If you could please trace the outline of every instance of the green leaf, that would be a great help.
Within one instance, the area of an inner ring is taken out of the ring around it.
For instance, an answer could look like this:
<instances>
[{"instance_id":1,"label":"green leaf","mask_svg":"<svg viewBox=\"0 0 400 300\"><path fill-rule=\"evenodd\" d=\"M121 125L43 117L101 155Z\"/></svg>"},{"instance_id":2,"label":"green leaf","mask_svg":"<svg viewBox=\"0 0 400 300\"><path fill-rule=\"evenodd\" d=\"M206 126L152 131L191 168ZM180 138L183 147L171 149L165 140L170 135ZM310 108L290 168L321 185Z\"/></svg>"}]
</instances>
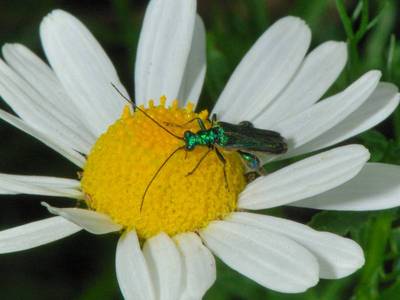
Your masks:
<instances>
[{"instance_id":1,"label":"green leaf","mask_svg":"<svg viewBox=\"0 0 400 300\"><path fill-rule=\"evenodd\" d=\"M262 31L266 30L268 22L269 17L268 16L266 4L267 3L263 0L250 0L247 2L251 3L250 8L250 14L252 17L250 20L254 21L255 25L256 28L262 32Z\"/></svg>"},{"instance_id":2,"label":"green leaf","mask_svg":"<svg viewBox=\"0 0 400 300\"><path fill-rule=\"evenodd\" d=\"M395 283L388 288L383 291L379 297L378 300L395 300L399 298L400 292L400 279L398 279Z\"/></svg>"},{"instance_id":3,"label":"green leaf","mask_svg":"<svg viewBox=\"0 0 400 300\"><path fill-rule=\"evenodd\" d=\"M259 299L266 293L266 289L259 285L253 281L231 269L219 260L217 258L217 280L213 286L206 294L204 298L206 300L224 300L233 299L234 296L239 297L239 299Z\"/></svg>"},{"instance_id":4,"label":"green leaf","mask_svg":"<svg viewBox=\"0 0 400 300\"><path fill-rule=\"evenodd\" d=\"M322 20L322 23L325 17L325 14L330 3L330 0L299 0L294 7L293 12L294 15L299 15L312 27L316 27Z\"/></svg>"},{"instance_id":5,"label":"green leaf","mask_svg":"<svg viewBox=\"0 0 400 300\"><path fill-rule=\"evenodd\" d=\"M371 130L359 135L359 137L364 145L370 150L371 156L371 161L375 162L379 161L383 161L385 154L388 149L389 145L389 141L387 139L383 134L376 130Z\"/></svg>"},{"instance_id":6,"label":"green leaf","mask_svg":"<svg viewBox=\"0 0 400 300\"><path fill-rule=\"evenodd\" d=\"M364 248L366 260L365 264L361 271L361 276L355 291L355 300L364 300L377 299L378 293L378 288L380 280L379 274L383 269L383 265L385 257L385 251L388 244L393 220L396 214L396 210L387 210L383 211L377 212L377 216L372 220L370 225L365 232L366 244Z\"/></svg>"},{"instance_id":7,"label":"green leaf","mask_svg":"<svg viewBox=\"0 0 400 300\"><path fill-rule=\"evenodd\" d=\"M386 5L383 5L380 11L376 16L370 23L369 27L375 25L370 34L367 38L368 43L366 45L366 56L367 68L378 68L385 69L385 59L387 46L390 40L390 36L395 27L396 13L394 8L395 4L391 1L385 1Z\"/></svg>"},{"instance_id":8,"label":"green leaf","mask_svg":"<svg viewBox=\"0 0 400 300\"><path fill-rule=\"evenodd\" d=\"M400 164L400 146L398 141L389 141L389 144L383 159L382 158L382 162L396 164Z\"/></svg>"},{"instance_id":9,"label":"green leaf","mask_svg":"<svg viewBox=\"0 0 400 300\"><path fill-rule=\"evenodd\" d=\"M315 229L322 231L326 231L338 234L343 236L348 234L351 232L358 232L369 220L375 213L369 212L349 212L327 211L323 211L314 215L308 225Z\"/></svg>"}]
</instances>

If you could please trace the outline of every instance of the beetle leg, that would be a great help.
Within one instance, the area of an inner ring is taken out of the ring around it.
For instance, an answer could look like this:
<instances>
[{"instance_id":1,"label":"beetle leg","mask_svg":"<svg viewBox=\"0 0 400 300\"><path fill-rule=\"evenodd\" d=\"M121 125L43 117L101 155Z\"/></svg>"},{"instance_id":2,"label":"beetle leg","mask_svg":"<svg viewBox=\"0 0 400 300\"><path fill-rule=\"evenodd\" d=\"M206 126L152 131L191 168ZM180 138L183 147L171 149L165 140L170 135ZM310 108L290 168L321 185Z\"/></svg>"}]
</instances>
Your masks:
<instances>
[{"instance_id":1,"label":"beetle leg","mask_svg":"<svg viewBox=\"0 0 400 300\"><path fill-rule=\"evenodd\" d=\"M229 186L227 178L226 169L226 160L223 155L218 149L217 147L214 147L215 151L217 155L217 156L223 164L223 170L225 182L226 187L229 192Z\"/></svg>"},{"instance_id":2,"label":"beetle leg","mask_svg":"<svg viewBox=\"0 0 400 300\"><path fill-rule=\"evenodd\" d=\"M260 177L260 173L259 175L256 171L250 171L252 172L248 172L244 174L244 175L246 179L247 184L248 184L253 181L259 177Z\"/></svg>"},{"instance_id":3,"label":"beetle leg","mask_svg":"<svg viewBox=\"0 0 400 300\"><path fill-rule=\"evenodd\" d=\"M181 146L181 147L176 148L164 161L154 174L153 176L146 187L146 188L142 196L142 198L140 206L140 213L142 210L143 206L146 195L150 187L160 172L171 158L179 151L185 149L185 146Z\"/></svg>"},{"instance_id":4,"label":"beetle leg","mask_svg":"<svg viewBox=\"0 0 400 300\"><path fill-rule=\"evenodd\" d=\"M261 167L257 169L258 170L248 172L244 174L244 175L246 179L247 184L248 184L253 181L259 177L267 175L267 173L264 168Z\"/></svg>"},{"instance_id":5,"label":"beetle leg","mask_svg":"<svg viewBox=\"0 0 400 300\"><path fill-rule=\"evenodd\" d=\"M77 171L77 175L79 181L80 180L83 178L83 171Z\"/></svg>"},{"instance_id":6,"label":"beetle leg","mask_svg":"<svg viewBox=\"0 0 400 300\"><path fill-rule=\"evenodd\" d=\"M249 121L241 121L238 125L240 126L254 128L254 125Z\"/></svg>"},{"instance_id":7,"label":"beetle leg","mask_svg":"<svg viewBox=\"0 0 400 300\"><path fill-rule=\"evenodd\" d=\"M207 129L202 119L201 118L197 118L197 119L200 129L206 131L204 130L208 130Z\"/></svg>"},{"instance_id":8,"label":"beetle leg","mask_svg":"<svg viewBox=\"0 0 400 300\"><path fill-rule=\"evenodd\" d=\"M195 172L202 162L207 156L211 151L212 149L210 148L199 160L194 168L190 172L186 174L186 176L190 176L191 175Z\"/></svg>"},{"instance_id":9,"label":"beetle leg","mask_svg":"<svg viewBox=\"0 0 400 300\"><path fill-rule=\"evenodd\" d=\"M216 113L214 113L211 118L211 127L215 126L214 125L217 121L217 117Z\"/></svg>"}]
</instances>

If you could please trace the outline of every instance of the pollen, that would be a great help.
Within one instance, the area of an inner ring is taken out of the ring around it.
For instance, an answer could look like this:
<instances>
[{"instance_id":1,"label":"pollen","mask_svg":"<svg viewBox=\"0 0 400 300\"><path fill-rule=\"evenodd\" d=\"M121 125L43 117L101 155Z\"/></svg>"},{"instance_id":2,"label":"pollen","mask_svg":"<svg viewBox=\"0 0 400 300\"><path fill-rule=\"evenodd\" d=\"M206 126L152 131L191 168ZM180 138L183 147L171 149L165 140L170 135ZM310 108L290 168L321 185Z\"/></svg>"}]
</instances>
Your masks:
<instances>
[{"instance_id":1,"label":"pollen","mask_svg":"<svg viewBox=\"0 0 400 300\"><path fill-rule=\"evenodd\" d=\"M201 159L210 150L204 146L198 146L190 152L183 148L176 150L185 145L184 140L177 137L183 137L185 131L198 132L200 128L195 118L201 118L209 129L211 125L206 111L195 113L191 104L181 109L176 100L169 108L165 104L165 97L161 97L159 106L150 101L146 107L142 106L140 110L133 111L127 106L120 117L97 141L88 156L81 181L81 185L88 207L93 210L109 215L113 221L123 226L125 230L135 229L141 239L146 239L163 231L171 236L179 233L195 231L204 227L211 221L221 219L236 209L238 195L245 187L244 167L240 157L236 152L220 149L226 161L224 174L224 165L213 150L202 160L199 166L195 169Z\"/></svg>"}]
</instances>

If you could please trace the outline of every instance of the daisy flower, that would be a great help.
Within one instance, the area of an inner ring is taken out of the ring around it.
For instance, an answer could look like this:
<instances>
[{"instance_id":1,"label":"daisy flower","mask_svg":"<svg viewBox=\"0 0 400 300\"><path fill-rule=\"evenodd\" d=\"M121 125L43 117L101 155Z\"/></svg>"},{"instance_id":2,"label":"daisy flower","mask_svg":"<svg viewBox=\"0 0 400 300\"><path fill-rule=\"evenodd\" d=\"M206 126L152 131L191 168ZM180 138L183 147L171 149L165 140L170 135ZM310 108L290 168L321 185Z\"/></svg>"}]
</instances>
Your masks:
<instances>
[{"instance_id":1,"label":"daisy flower","mask_svg":"<svg viewBox=\"0 0 400 300\"><path fill-rule=\"evenodd\" d=\"M43 142L73 163L83 174L78 179L0 174L0 194L29 194L74 198L78 206L61 209L42 203L55 216L0 232L0 253L24 250L58 240L82 230L95 234L120 233L116 254L116 272L123 296L127 299L201 299L216 279L214 254L229 266L267 288L286 293L302 292L316 284L320 278L342 278L359 269L365 263L362 249L354 241L326 232L318 232L304 225L280 218L249 212L284 205L336 210L370 210L394 207L400 203L400 170L397 166L367 163L370 154L362 145L349 145L331 149L301 160L246 184L245 169L238 152L221 150L226 162L224 167L213 151L195 171L191 172L208 149L200 146L191 151L176 151L184 143L180 138L186 131L199 132L198 123L189 121L198 117L209 127L208 111L194 112L204 81L206 66L204 25L196 12L196 0L151 0L147 9L139 42L135 70L135 100L142 110L131 109L116 90L129 97L107 55L85 26L73 16L61 10L55 10L45 17L40 27L40 36L50 67L23 45L5 44L0 65L0 95L16 114L0 111L0 118ZM297 17L286 17L273 24L252 47L235 70L212 111L221 120L233 123L249 120L257 127L277 131L288 140L288 152L282 155L262 155L263 163L325 149L372 127L390 115L399 103L397 88L392 84L380 82L380 71L368 72L340 93L319 101L341 72L346 62L346 44L329 40L308 53L311 36L308 26Z\"/></svg>"}]
</instances>

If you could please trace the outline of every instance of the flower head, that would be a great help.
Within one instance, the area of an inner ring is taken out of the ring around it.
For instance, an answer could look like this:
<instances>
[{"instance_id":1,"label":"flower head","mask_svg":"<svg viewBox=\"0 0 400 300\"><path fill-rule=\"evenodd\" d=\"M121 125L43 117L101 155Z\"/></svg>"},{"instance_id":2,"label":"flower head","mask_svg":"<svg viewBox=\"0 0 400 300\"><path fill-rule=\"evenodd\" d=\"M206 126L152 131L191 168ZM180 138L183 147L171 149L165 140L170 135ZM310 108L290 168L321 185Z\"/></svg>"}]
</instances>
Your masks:
<instances>
[{"instance_id":1,"label":"flower head","mask_svg":"<svg viewBox=\"0 0 400 300\"><path fill-rule=\"evenodd\" d=\"M185 143L171 134L182 137L185 131L198 131L197 123L189 122L199 116L205 120L206 113L196 114L189 108L183 109L177 108L177 101L172 106L167 109L164 104L155 106L151 103L149 108L142 112L131 113L127 107L121 118L114 123L97 141L88 157L81 182L83 191L87 196L87 203L91 209L107 214L117 223L122 225L125 229L135 229L140 238L149 238L163 232L171 236L181 233L194 231L204 227L211 221L223 218L235 210L238 196L245 186L244 167L239 155L234 152L224 154L226 161L225 169L216 155L208 155L209 149L198 147L189 153L181 146ZM227 189L225 185L224 169L226 173ZM164 124L165 128L171 132L166 131L158 124ZM150 117L159 123L155 123Z\"/></svg>"},{"instance_id":2,"label":"flower head","mask_svg":"<svg viewBox=\"0 0 400 300\"><path fill-rule=\"evenodd\" d=\"M129 98L112 64L98 43L82 23L66 12L57 10L46 16L41 25L41 38L51 69L23 45L5 45L3 51L4 61L0 61L0 94L17 115L0 110L0 118L35 137L68 159L83 171L81 180L0 174L0 192L69 197L75 199L85 208L58 208L42 203L57 216L0 232L0 253L29 249L64 237L83 229L95 234L121 233L116 252L116 268L121 291L126 299L200 299L215 280L216 273L213 253L228 265L267 288L290 293L301 292L316 284L320 278L339 278L349 275L364 264L363 250L352 240L329 233L316 231L304 225L280 218L247 212L284 205L351 210L381 209L399 205L399 167L380 164L367 164L370 152L361 145L349 145L336 148L308 157L246 184L246 168L237 149L225 147L226 142L218 144L211 131L221 121L238 125L242 121L250 121L256 128L275 131L287 139L288 150L285 154L255 153L264 163L324 149L370 128L386 118L398 106L399 96L395 85L380 82L380 71L369 71L341 93L319 101L341 72L346 62L346 45L339 42L327 42L307 54L311 36L309 27L299 18L286 17L273 24L258 40L235 70L212 112L218 116L217 124L209 120L207 111L196 113L194 108L199 98L205 75L205 36L203 23L196 13L196 2L192 0L152 0L147 10L138 48L135 71L135 107L128 108L123 97ZM188 145L185 137L189 133L200 140ZM384 184L375 178L391 174Z\"/></svg>"}]
</instances>

